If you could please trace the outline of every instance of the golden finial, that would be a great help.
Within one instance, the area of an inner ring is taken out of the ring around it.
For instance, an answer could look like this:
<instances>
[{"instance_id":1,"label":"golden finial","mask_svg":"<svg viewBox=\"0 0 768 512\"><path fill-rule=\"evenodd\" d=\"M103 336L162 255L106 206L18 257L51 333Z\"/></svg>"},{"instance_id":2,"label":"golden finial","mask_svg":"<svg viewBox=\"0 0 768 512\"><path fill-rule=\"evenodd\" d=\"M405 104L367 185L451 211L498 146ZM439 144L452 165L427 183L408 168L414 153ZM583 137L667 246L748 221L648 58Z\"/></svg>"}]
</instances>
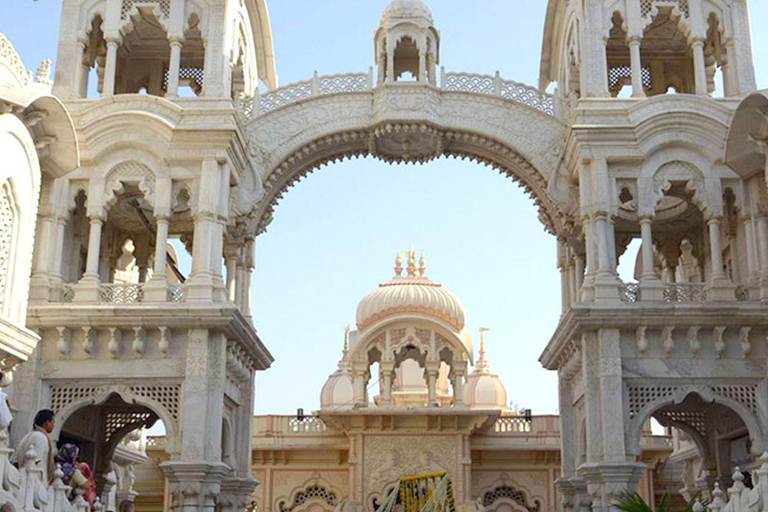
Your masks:
<instances>
[{"instance_id":1,"label":"golden finial","mask_svg":"<svg viewBox=\"0 0 768 512\"><path fill-rule=\"evenodd\" d=\"M349 344L349 338L350 326L348 325L344 327L345 334L344 335L344 349L343 349L345 353L348 352Z\"/></svg>"},{"instance_id":2,"label":"golden finial","mask_svg":"<svg viewBox=\"0 0 768 512\"><path fill-rule=\"evenodd\" d=\"M422 250L419 265L419 276L422 277L426 277L426 259L423 251Z\"/></svg>"}]
</instances>

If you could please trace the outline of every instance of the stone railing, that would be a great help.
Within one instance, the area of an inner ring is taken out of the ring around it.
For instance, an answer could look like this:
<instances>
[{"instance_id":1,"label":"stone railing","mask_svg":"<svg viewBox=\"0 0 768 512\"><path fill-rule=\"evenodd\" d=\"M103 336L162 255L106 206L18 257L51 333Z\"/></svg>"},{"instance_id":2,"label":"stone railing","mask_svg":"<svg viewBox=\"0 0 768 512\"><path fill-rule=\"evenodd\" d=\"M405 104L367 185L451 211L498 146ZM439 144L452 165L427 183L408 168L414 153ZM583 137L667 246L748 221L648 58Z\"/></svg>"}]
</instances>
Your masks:
<instances>
[{"instance_id":1,"label":"stone railing","mask_svg":"<svg viewBox=\"0 0 768 512\"><path fill-rule=\"evenodd\" d=\"M694 303L706 301L706 291L704 283L665 283L665 287L663 291L663 297L665 302L682 303Z\"/></svg>"},{"instance_id":2,"label":"stone railing","mask_svg":"<svg viewBox=\"0 0 768 512\"><path fill-rule=\"evenodd\" d=\"M462 92L493 96L528 106L549 115L554 115L555 105L553 96L530 86L501 78L498 72L494 75L447 72L442 67L441 74L441 90L451 92ZM368 73L355 73L320 76L316 71L311 79L290 84L261 95L258 100L259 106L258 115L263 115L281 107L299 102L308 98L343 93L366 93L373 90L373 71L371 67ZM236 107L240 116L246 120L254 116L254 99L242 97L236 100Z\"/></svg>"},{"instance_id":3,"label":"stone railing","mask_svg":"<svg viewBox=\"0 0 768 512\"><path fill-rule=\"evenodd\" d=\"M108 283L99 285L99 302L103 303L120 304L125 304L142 303L144 296L143 284L127 284Z\"/></svg>"},{"instance_id":4,"label":"stone railing","mask_svg":"<svg viewBox=\"0 0 768 512\"><path fill-rule=\"evenodd\" d=\"M293 83L269 92L260 96L260 103L259 114L262 115L285 105L292 104L311 97L343 93L370 92L373 87L373 72L371 67L368 73L352 73L320 76L316 71L310 80Z\"/></svg>"},{"instance_id":5,"label":"stone railing","mask_svg":"<svg viewBox=\"0 0 768 512\"><path fill-rule=\"evenodd\" d=\"M74 288L72 283L64 283L61 287L61 303L69 303L73 302L75 294Z\"/></svg>"},{"instance_id":6,"label":"stone railing","mask_svg":"<svg viewBox=\"0 0 768 512\"><path fill-rule=\"evenodd\" d=\"M327 432L328 428L324 422L319 418L314 416L306 416L301 420L294 416L254 416L254 436L263 436L304 435L323 435Z\"/></svg>"},{"instance_id":7,"label":"stone railing","mask_svg":"<svg viewBox=\"0 0 768 512\"><path fill-rule=\"evenodd\" d=\"M186 287L182 284L169 284L167 294L167 301L175 303L184 302L186 295Z\"/></svg>"},{"instance_id":8,"label":"stone railing","mask_svg":"<svg viewBox=\"0 0 768 512\"><path fill-rule=\"evenodd\" d=\"M493 432L498 434L511 433L528 433L532 432L533 423L532 419L527 419L523 416L508 416L506 417L501 417L496 420L493 426Z\"/></svg>"},{"instance_id":9,"label":"stone railing","mask_svg":"<svg viewBox=\"0 0 768 512\"><path fill-rule=\"evenodd\" d=\"M662 301L668 303L696 303L707 302L706 283L663 283L663 287ZM642 287L640 283L626 283L620 286L620 297L623 302L630 303L642 302ZM737 296L737 300L747 300L745 299Z\"/></svg>"},{"instance_id":10,"label":"stone railing","mask_svg":"<svg viewBox=\"0 0 768 512\"><path fill-rule=\"evenodd\" d=\"M441 88L446 91L467 92L500 97L518 103L529 106L546 114L554 116L554 97L533 87L513 81L502 79L498 70L495 75L487 75L451 72L446 72L443 67L442 72Z\"/></svg>"},{"instance_id":11,"label":"stone railing","mask_svg":"<svg viewBox=\"0 0 768 512\"><path fill-rule=\"evenodd\" d=\"M712 494L712 500L707 507L711 512L763 512L768 509L768 451L760 457L761 466L752 473L758 477L752 480L756 483L752 489L748 488L744 483L745 476L737 466L732 476L733 484L725 493L716 482ZM693 512L704 512L704 506L698 502L693 507Z\"/></svg>"},{"instance_id":12,"label":"stone railing","mask_svg":"<svg viewBox=\"0 0 768 512\"><path fill-rule=\"evenodd\" d=\"M71 502L67 499L71 488L63 483L64 472L57 465L50 486L42 480L43 472L40 459L31 444L25 456L24 464L18 470L10 461L10 457L13 451L8 444L8 435L6 429L1 429L0 435L0 507L8 510L30 512L90 512L90 506L83 497L84 490L80 487L74 490L75 499ZM94 512L100 512L104 509L98 500L94 506Z\"/></svg>"},{"instance_id":13,"label":"stone railing","mask_svg":"<svg viewBox=\"0 0 768 512\"><path fill-rule=\"evenodd\" d=\"M623 302L634 303L640 301L640 292L639 283L626 283L621 287L620 296Z\"/></svg>"}]
</instances>

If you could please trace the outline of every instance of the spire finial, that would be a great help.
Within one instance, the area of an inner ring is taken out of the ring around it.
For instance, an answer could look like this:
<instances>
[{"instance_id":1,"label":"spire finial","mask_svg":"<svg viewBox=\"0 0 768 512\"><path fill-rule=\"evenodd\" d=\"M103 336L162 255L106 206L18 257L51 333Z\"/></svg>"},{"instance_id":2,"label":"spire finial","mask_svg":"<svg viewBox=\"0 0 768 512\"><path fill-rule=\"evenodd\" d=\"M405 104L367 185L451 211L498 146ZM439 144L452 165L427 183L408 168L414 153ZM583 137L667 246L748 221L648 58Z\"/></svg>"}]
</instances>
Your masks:
<instances>
[{"instance_id":1,"label":"spire finial","mask_svg":"<svg viewBox=\"0 0 768 512\"><path fill-rule=\"evenodd\" d=\"M491 329L483 327L482 327L479 329L480 333L480 361L484 361L485 359L485 332L489 331Z\"/></svg>"},{"instance_id":2,"label":"spire finial","mask_svg":"<svg viewBox=\"0 0 768 512\"><path fill-rule=\"evenodd\" d=\"M345 356L348 351L349 347L349 338L350 326L348 325L344 327L345 334L344 335L344 346L343 350L345 354Z\"/></svg>"},{"instance_id":3,"label":"spire finial","mask_svg":"<svg viewBox=\"0 0 768 512\"><path fill-rule=\"evenodd\" d=\"M395 269L395 277L400 277L402 274L402 258L403 254L402 253L398 253L396 257L394 271Z\"/></svg>"},{"instance_id":4,"label":"spire finial","mask_svg":"<svg viewBox=\"0 0 768 512\"><path fill-rule=\"evenodd\" d=\"M408 273L408 277L414 278L417 277L416 258L416 254L413 246L408 254L408 267L407 271Z\"/></svg>"},{"instance_id":5,"label":"spire finial","mask_svg":"<svg viewBox=\"0 0 768 512\"><path fill-rule=\"evenodd\" d=\"M419 263L419 277L426 277L426 259L424 253L424 251L422 251Z\"/></svg>"}]
</instances>

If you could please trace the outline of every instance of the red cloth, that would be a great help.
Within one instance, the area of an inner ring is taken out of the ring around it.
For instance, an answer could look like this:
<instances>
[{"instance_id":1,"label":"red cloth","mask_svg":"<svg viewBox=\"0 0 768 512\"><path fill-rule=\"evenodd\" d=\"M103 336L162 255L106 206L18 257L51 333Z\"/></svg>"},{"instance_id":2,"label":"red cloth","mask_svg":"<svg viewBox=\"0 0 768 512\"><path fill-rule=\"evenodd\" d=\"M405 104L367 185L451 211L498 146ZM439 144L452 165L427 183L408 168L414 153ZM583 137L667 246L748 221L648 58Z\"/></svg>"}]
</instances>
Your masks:
<instances>
[{"instance_id":1,"label":"red cloth","mask_svg":"<svg viewBox=\"0 0 768 512\"><path fill-rule=\"evenodd\" d=\"M92 512L94 509L94 504L97 498L96 491L96 485L90 468L88 464L84 462L79 462L78 464L80 472L88 479L89 485L85 490L83 497L90 506Z\"/></svg>"}]
</instances>

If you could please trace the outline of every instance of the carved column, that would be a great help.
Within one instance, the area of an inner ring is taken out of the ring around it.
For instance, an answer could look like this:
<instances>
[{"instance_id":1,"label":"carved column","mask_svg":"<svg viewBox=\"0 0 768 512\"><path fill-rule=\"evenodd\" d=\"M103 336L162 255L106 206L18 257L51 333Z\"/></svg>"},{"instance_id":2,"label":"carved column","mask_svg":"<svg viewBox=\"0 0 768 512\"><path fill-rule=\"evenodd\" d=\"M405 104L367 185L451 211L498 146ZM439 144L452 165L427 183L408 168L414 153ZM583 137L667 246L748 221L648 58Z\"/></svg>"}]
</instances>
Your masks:
<instances>
[{"instance_id":1,"label":"carved column","mask_svg":"<svg viewBox=\"0 0 768 512\"><path fill-rule=\"evenodd\" d=\"M182 38L174 37L169 39L170 45L170 57L168 73L168 81L166 93L166 97L171 98L178 97L178 93L180 74L180 66L182 46Z\"/></svg>"},{"instance_id":2,"label":"carved column","mask_svg":"<svg viewBox=\"0 0 768 512\"><path fill-rule=\"evenodd\" d=\"M387 37L386 44L387 49L386 54L387 61L386 70L386 82L391 83L396 80L394 66L394 59L395 45L392 41L391 37Z\"/></svg>"},{"instance_id":3,"label":"carved column","mask_svg":"<svg viewBox=\"0 0 768 512\"><path fill-rule=\"evenodd\" d=\"M382 381L382 392L383 392L381 405L391 406L393 404L392 399L392 385L395 372L394 367L394 362L380 362L380 369Z\"/></svg>"},{"instance_id":4,"label":"carved column","mask_svg":"<svg viewBox=\"0 0 768 512\"><path fill-rule=\"evenodd\" d=\"M428 391L428 406L437 406L437 391L436 386L439 369L439 363L433 362L427 362L426 365L425 372L427 377Z\"/></svg>"},{"instance_id":5,"label":"carved column","mask_svg":"<svg viewBox=\"0 0 768 512\"><path fill-rule=\"evenodd\" d=\"M768 301L768 211L764 208L760 208L758 212L757 221L757 235L760 273L760 298L764 301Z\"/></svg>"},{"instance_id":6,"label":"carved column","mask_svg":"<svg viewBox=\"0 0 768 512\"><path fill-rule=\"evenodd\" d=\"M99 268L102 229L104 221L103 214L90 214L90 221L89 238L85 273L76 288L74 302L98 302L99 298L100 279Z\"/></svg>"},{"instance_id":7,"label":"carved column","mask_svg":"<svg viewBox=\"0 0 768 512\"><path fill-rule=\"evenodd\" d=\"M242 281L237 278L238 274L238 269L240 262L240 248L231 242L225 245L224 251L226 274L226 285L228 293L228 301L235 303L239 303L238 298L238 284L242 284Z\"/></svg>"},{"instance_id":8,"label":"carved column","mask_svg":"<svg viewBox=\"0 0 768 512\"><path fill-rule=\"evenodd\" d=\"M693 58L695 85L695 93L698 95L708 95L705 58L703 49L704 45L704 39L698 38L691 43Z\"/></svg>"},{"instance_id":9,"label":"carved column","mask_svg":"<svg viewBox=\"0 0 768 512\"><path fill-rule=\"evenodd\" d=\"M202 301L223 300L226 296L225 288L219 294L220 271L223 252L223 231L220 218L222 195L221 191L224 175L229 170L218 159L210 157L203 160L200 187L199 199L195 218L194 237L191 274L187 284L187 301Z\"/></svg>"},{"instance_id":10,"label":"carved column","mask_svg":"<svg viewBox=\"0 0 768 512\"><path fill-rule=\"evenodd\" d=\"M252 275L255 267L255 240L252 238L247 238L244 250L245 268L244 274L243 297L241 308L241 310L246 317L252 322L251 284Z\"/></svg>"},{"instance_id":11,"label":"carved column","mask_svg":"<svg viewBox=\"0 0 768 512\"><path fill-rule=\"evenodd\" d=\"M625 446L625 433L624 416L616 411L623 411L622 374L620 343L620 334L618 329L601 329L596 332L590 332L583 335L582 345L587 427L587 462L578 467L578 474L586 481L588 492L592 499L592 511L597 512L616 512L615 503L623 490L633 491L647 467L642 463L628 462Z\"/></svg>"},{"instance_id":12,"label":"carved column","mask_svg":"<svg viewBox=\"0 0 768 512\"><path fill-rule=\"evenodd\" d=\"M464 382L466 371L466 363L454 363L453 366L454 377L453 384L453 404L454 408L465 408L466 406L464 399Z\"/></svg>"},{"instance_id":13,"label":"carved column","mask_svg":"<svg viewBox=\"0 0 768 512\"><path fill-rule=\"evenodd\" d=\"M709 285L707 291L707 299L713 301L730 301L735 300L735 288L724 272L723 265L721 241L721 217L716 215L710 217L707 221L709 232L711 271Z\"/></svg>"},{"instance_id":14,"label":"carved column","mask_svg":"<svg viewBox=\"0 0 768 512\"><path fill-rule=\"evenodd\" d=\"M641 46L640 37L634 37L629 40L630 58L631 62L632 88L633 92L631 97L638 98L642 98L646 96L644 90L642 81Z\"/></svg>"},{"instance_id":15,"label":"carved column","mask_svg":"<svg viewBox=\"0 0 768 512\"><path fill-rule=\"evenodd\" d=\"M426 61L426 51L422 50L419 53L419 64L418 77L418 81L422 83L427 83L427 75L426 68L427 70Z\"/></svg>"},{"instance_id":16,"label":"carved column","mask_svg":"<svg viewBox=\"0 0 768 512\"><path fill-rule=\"evenodd\" d=\"M216 510L217 500L221 491L221 482L230 471L228 467L222 463L188 462L173 461L175 462L164 462L160 466L168 480L171 499L171 509L175 512L212 512Z\"/></svg>"},{"instance_id":17,"label":"carved column","mask_svg":"<svg viewBox=\"0 0 768 512\"><path fill-rule=\"evenodd\" d=\"M107 50L105 70L102 92L102 96L109 96L114 94L115 89L117 54L119 43L119 37L109 36L106 39Z\"/></svg>"},{"instance_id":18,"label":"carved column","mask_svg":"<svg viewBox=\"0 0 768 512\"><path fill-rule=\"evenodd\" d=\"M664 286L656 273L655 268L652 229L652 215L641 216L639 220L641 231L642 243L641 247L642 253L642 273L640 277L641 300L646 301L652 301L663 300L663 292Z\"/></svg>"}]
</instances>

